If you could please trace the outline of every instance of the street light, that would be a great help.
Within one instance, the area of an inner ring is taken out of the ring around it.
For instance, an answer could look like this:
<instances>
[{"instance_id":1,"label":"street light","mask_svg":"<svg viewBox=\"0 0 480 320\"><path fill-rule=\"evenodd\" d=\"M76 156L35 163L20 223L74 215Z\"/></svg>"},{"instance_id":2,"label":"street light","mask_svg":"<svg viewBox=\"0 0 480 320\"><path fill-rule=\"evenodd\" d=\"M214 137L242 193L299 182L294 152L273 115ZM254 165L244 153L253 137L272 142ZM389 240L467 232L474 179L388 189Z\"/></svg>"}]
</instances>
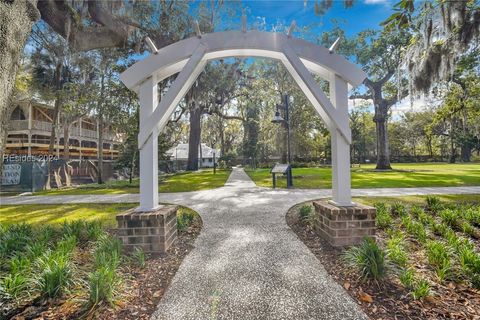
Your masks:
<instances>
[{"instance_id":1,"label":"street light","mask_svg":"<svg viewBox=\"0 0 480 320\"><path fill-rule=\"evenodd\" d=\"M287 187L293 187L293 179L291 169L291 153L290 134L290 130L289 107L289 96L286 94L283 96L284 104L276 104L276 111L274 117L271 122L277 124L285 123L287 130L287 162L288 166L287 179ZM285 109L285 119L281 115L279 109Z\"/></svg>"},{"instance_id":2,"label":"street light","mask_svg":"<svg viewBox=\"0 0 480 320\"><path fill-rule=\"evenodd\" d=\"M283 96L284 104L277 104L276 107L276 111L274 117L271 121L273 123L278 124L285 123L287 130L287 163L291 165L291 157L290 136L290 129L289 108L289 96L286 94ZM285 111L285 118L282 117L280 113L279 109L284 109Z\"/></svg>"}]
</instances>

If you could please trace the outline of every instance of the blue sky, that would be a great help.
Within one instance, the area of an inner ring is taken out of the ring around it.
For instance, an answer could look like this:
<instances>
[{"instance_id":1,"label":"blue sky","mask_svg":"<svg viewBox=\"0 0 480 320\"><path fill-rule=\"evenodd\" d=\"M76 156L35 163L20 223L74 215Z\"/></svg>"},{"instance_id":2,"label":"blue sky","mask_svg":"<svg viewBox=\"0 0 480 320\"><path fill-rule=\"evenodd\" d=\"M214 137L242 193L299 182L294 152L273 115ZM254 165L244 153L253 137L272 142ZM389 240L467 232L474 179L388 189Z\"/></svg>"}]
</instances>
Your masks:
<instances>
[{"instance_id":1,"label":"blue sky","mask_svg":"<svg viewBox=\"0 0 480 320\"><path fill-rule=\"evenodd\" d=\"M251 1L242 1L243 6L247 8L247 15L249 20L254 19L265 18L268 32L279 22L282 24L290 25L292 20L296 20L298 26L301 27L314 24L318 26L312 29L312 34L319 34L323 31L331 30L332 24L332 19L339 21L346 32L347 36L351 36L363 30L380 28L379 24L392 14L392 9L394 2L387 0L356 0L351 8L346 9L343 5L343 1L338 0L334 0L332 8L322 17L315 15L314 10L314 0L304 2L303 0Z\"/></svg>"}]
</instances>

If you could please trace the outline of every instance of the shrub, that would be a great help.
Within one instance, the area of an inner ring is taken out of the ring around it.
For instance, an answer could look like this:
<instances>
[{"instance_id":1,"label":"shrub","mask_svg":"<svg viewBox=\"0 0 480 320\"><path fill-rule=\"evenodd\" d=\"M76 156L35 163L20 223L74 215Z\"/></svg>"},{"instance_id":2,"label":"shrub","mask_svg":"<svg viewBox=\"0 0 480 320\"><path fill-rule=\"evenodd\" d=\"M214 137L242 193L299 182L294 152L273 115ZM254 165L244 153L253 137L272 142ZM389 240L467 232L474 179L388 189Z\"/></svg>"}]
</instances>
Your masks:
<instances>
[{"instance_id":1,"label":"shrub","mask_svg":"<svg viewBox=\"0 0 480 320\"><path fill-rule=\"evenodd\" d=\"M465 275L470 281L475 288L480 289L480 254L476 253L473 248L463 247L459 252L459 259L461 268Z\"/></svg>"},{"instance_id":2,"label":"shrub","mask_svg":"<svg viewBox=\"0 0 480 320\"><path fill-rule=\"evenodd\" d=\"M76 220L72 221L68 221L70 222L65 221L62 226L61 234L66 238L73 236L80 242L83 242L88 240L85 228L85 222L82 220Z\"/></svg>"},{"instance_id":3,"label":"shrub","mask_svg":"<svg viewBox=\"0 0 480 320\"><path fill-rule=\"evenodd\" d=\"M424 243L427 239L427 235L426 230L423 224L420 223L412 220L410 216L406 215L402 217L402 223L405 228L406 228L407 232L416 238L419 242Z\"/></svg>"},{"instance_id":4,"label":"shrub","mask_svg":"<svg viewBox=\"0 0 480 320\"><path fill-rule=\"evenodd\" d=\"M405 267L408 261L408 256L405 249L405 244L403 236L399 236L393 237L387 240L386 247L389 260L401 267Z\"/></svg>"},{"instance_id":5,"label":"shrub","mask_svg":"<svg viewBox=\"0 0 480 320\"><path fill-rule=\"evenodd\" d=\"M33 238L33 230L31 226L26 224L15 224L7 227L2 234L0 240L0 258L6 258L17 254L23 252L30 243Z\"/></svg>"},{"instance_id":6,"label":"shrub","mask_svg":"<svg viewBox=\"0 0 480 320\"><path fill-rule=\"evenodd\" d=\"M442 281L451 275L452 267L451 261L449 255L450 255L444 244L438 241L429 241L426 246L427 252L427 256L429 264L432 265L436 272L438 277Z\"/></svg>"},{"instance_id":7,"label":"shrub","mask_svg":"<svg viewBox=\"0 0 480 320\"><path fill-rule=\"evenodd\" d=\"M423 279L421 279L415 283L413 289L412 293L411 291L412 296L415 300L422 299L430 295L431 289L430 285L427 280Z\"/></svg>"},{"instance_id":8,"label":"shrub","mask_svg":"<svg viewBox=\"0 0 480 320\"><path fill-rule=\"evenodd\" d=\"M20 296L28 292L29 283L30 279L22 273L16 273L10 273L0 280L0 297L2 296L7 299L16 299Z\"/></svg>"},{"instance_id":9,"label":"shrub","mask_svg":"<svg viewBox=\"0 0 480 320\"><path fill-rule=\"evenodd\" d=\"M470 236L474 237L478 236L477 235L475 228L469 223L470 222L464 221L460 223L460 228L462 231L464 233Z\"/></svg>"},{"instance_id":10,"label":"shrub","mask_svg":"<svg viewBox=\"0 0 480 320\"><path fill-rule=\"evenodd\" d=\"M394 216L404 216L407 212L405 205L401 204L403 203L396 202L391 205L391 214Z\"/></svg>"},{"instance_id":11,"label":"shrub","mask_svg":"<svg viewBox=\"0 0 480 320\"><path fill-rule=\"evenodd\" d=\"M402 269L399 276L400 281L405 288L409 289L413 289L415 282L415 272L413 268L404 268L406 269Z\"/></svg>"},{"instance_id":12,"label":"shrub","mask_svg":"<svg viewBox=\"0 0 480 320\"><path fill-rule=\"evenodd\" d=\"M376 226L384 229L389 227L392 225L393 219L385 204L383 203L376 203L375 206L377 210L376 217Z\"/></svg>"},{"instance_id":13,"label":"shrub","mask_svg":"<svg viewBox=\"0 0 480 320\"><path fill-rule=\"evenodd\" d=\"M478 226L480 225L480 206L476 207L478 208L471 207L461 211L465 212L464 213L464 218L471 223Z\"/></svg>"},{"instance_id":14,"label":"shrub","mask_svg":"<svg viewBox=\"0 0 480 320\"><path fill-rule=\"evenodd\" d=\"M413 217L417 218L423 213L425 213L423 209L421 207L417 206L413 206L410 208L410 212Z\"/></svg>"},{"instance_id":15,"label":"shrub","mask_svg":"<svg viewBox=\"0 0 480 320\"><path fill-rule=\"evenodd\" d=\"M145 268L146 264L146 255L143 249L139 247L136 247L132 255L136 264L141 268Z\"/></svg>"},{"instance_id":16,"label":"shrub","mask_svg":"<svg viewBox=\"0 0 480 320\"><path fill-rule=\"evenodd\" d=\"M63 239L56 244L56 252L61 255L70 256L73 252L77 244L77 238L73 235L72 235Z\"/></svg>"},{"instance_id":17,"label":"shrub","mask_svg":"<svg viewBox=\"0 0 480 320\"><path fill-rule=\"evenodd\" d=\"M9 263L10 267L9 266L9 271L11 274L22 273L26 270L30 269L31 264L31 260L25 256L15 256L11 258Z\"/></svg>"},{"instance_id":18,"label":"shrub","mask_svg":"<svg viewBox=\"0 0 480 320\"><path fill-rule=\"evenodd\" d=\"M309 205L303 205L299 210L299 214L301 218L302 219L304 220L305 219L312 214L313 210L313 208Z\"/></svg>"},{"instance_id":19,"label":"shrub","mask_svg":"<svg viewBox=\"0 0 480 320\"><path fill-rule=\"evenodd\" d=\"M181 231L182 231L188 228L193 221L195 217L195 212L191 210L184 208L182 208L178 211L177 216L177 229Z\"/></svg>"},{"instance_id":20,"label":"shrub","mask_svg":"<svg viewBox=\"0 0 480 320\"><path fill-rule=\"evenodd\" d=\"M459 212L451 209L444 209L439 212L439 215L443 222L453 227L457 225L459 217Z\"/></svg>"},{"instance_id":21,"label":"shrub","mask_svg":"<svg viewBox=\"0 0 480 320\"><path fill-rule=\"evenodd\" d=\"M95 241L99 239L105 232L101 222L99 221L94 221L90 222L86 222L85 227L87 235L89 241Z\"/></svg>"},{"instance_id":22,"label":"shrub","mask_svg":"<svg viewBox=\"0 0 480 320\"><path fill-rule=\"evenodd\" d=\"M357 269L363 279L381 280L387 275L386 254L377 244L373 238L365 238L359 246L352 247L345 251L344 258L347 264Z\"/></svg>"},{"instance_id":23,"label":"shrub","mask_svg":"<svg viewBox=\"0 0 480 320\"><path fill-rule=\"evenodd\" d=\"M89 274L88 286L89 290L89 302L90 306L95 306L99 303L103 301L112 303L115 292L115 289L117 282L116 270L108 266L102 266L95 271Z\"/></svg>"},{"instance_id":24,"label":"shrub","mask_svg":"<svg viewBox=\"0 0 480 320\"><path fill-rule=\"evenodd\" d=\"M436 196L427 196L426 199L426 206L428 210L434 213L438 213L441 210L443 206L441 203L440 199Z\"/></svg>"},{"instance_id":25,"label":"shrub","mask_svg":"<svg viewBox=\"0 0 480 320\"><path fill-rule=\"evenodd\" d=\"M117 269L120 263L120 258L122 249L122 245L120 240L112 236L105 234L100 237L96 243L96 248L94 253L95 261L95 267L99 268L107 266L114 270Z\"/></svg>"},{"instance_id":26,"label":"shrub","mask_svg":"<svg viewBox=\"0 0 480 320\"><path fill-rule=\"evenodd\" d=\"M49 249L46 243L42 241L37 241L28 245L26 251L28 256L32 259L34 259L40 256Z\"/></svg>"},{"instance_id":27,"label":"shrub","mask_svg":"<svg viewBox=\"0 0 480 320\"><path fill-rule=\"evenodd\" d=\"M54 243L59 236L59 232L58 228L56 228L49 224L48 224L41 226L37 231L37 241L46 245Z\"/></svg>"},{"instance_id":28,"label":"shrub","mask_svg":"<svg viewBox=\"0 0 480 320\"><path fill-rule=\"evenodd\" d=\"M40 271L35 281L42 296L51 298L60 296L73 282L73 267L69 256L55 251L49 251L37 259L37 266Z\"/></svg>"}]
</instances>

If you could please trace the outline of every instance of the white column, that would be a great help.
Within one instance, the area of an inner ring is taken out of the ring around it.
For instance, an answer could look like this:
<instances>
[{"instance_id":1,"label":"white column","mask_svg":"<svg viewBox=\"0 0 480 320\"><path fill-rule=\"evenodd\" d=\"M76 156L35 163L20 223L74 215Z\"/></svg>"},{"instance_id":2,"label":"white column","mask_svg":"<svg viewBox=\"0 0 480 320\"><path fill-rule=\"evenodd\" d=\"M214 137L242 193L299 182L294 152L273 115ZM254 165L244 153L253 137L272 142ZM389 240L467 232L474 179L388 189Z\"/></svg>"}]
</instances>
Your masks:
<instances>
[{"instance_id":1,"label":"white column","mask_svg":"<svg viewBox=\"0 0 480 320\"><path fill-rule=\"evenodd\" d=\"M339 206L352 206L351 193L350 157L350 145L346 139L337 128L332 128L331 133L332 172L332 203ZM330 82L330 98L339 115L348 121L348 87L346 81L341 78L337 75L332 75L332 78Z\"/></svg>"},{"instance_id":2,"label":"white column","mask_svg":"<svg viewBox=\"0 0 480 320\"><path fill-rule=\"evenodd\" d=\"M158 135L154 129L154 133L150 135L143 146L141 146L140 152L140 204L139 211L150 211L158 208ZM154 110L158 103L158 91L157 84L151 76L145 82L140 85L139 95L140 101L140 130L145 129L145 124L152 115Z\"/></svg>"}]
</instances>

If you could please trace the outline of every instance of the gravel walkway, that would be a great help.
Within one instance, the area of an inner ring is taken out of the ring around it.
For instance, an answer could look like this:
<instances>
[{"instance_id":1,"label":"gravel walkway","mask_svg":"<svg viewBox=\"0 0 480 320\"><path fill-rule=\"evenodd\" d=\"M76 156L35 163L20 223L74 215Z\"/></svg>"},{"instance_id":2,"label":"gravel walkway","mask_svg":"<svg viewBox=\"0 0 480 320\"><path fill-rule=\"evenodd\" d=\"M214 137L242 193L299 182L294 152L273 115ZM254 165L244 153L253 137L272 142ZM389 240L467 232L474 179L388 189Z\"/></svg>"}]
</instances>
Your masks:
<instances>
[{"instance_id":1,"label":"gravel walkway","mask_svg":"<svg viewBox=\"0 0 480 320\"><path fill-rule=\"evenodd\" d=\"M196 192L160 194L160 202L181 204L192 208L202 215L204 226L191 253L186 257L152 318L153 319L321 319L366 319L366 316L344 290L327 274L322 265L286 224L285 213L293 205L299 202L331 196L331 190L273 189L256 187L242 169L234 169L225 186L217 189ZM0 204L29 204L138 202L138 194L123 194L125 195L30 196L0 197ZM390 196L440 194L469 194L480 193L480 187L444 187L438 188L400 188L360 189L352 190L353 196Z\"/></svg>"},{"instance_id":2,"label":"gravel walkway","mask_svg":"<svg viewBox=\"0 0 480 320\"><path fill-rule=\"evenodd\" d=\"M151 319L367 319L362 311L341 287L328 275L319 261L288 227L285 221L285 212L300 199L296 197L287 197L277 192L256 187L242 169L234 169L225 187L207 192L199 193L187 200L192 208L201 214L204 224L203 229L195 244L195 248L184 260L173 281Z\"/></svg>"}]
</instances>

